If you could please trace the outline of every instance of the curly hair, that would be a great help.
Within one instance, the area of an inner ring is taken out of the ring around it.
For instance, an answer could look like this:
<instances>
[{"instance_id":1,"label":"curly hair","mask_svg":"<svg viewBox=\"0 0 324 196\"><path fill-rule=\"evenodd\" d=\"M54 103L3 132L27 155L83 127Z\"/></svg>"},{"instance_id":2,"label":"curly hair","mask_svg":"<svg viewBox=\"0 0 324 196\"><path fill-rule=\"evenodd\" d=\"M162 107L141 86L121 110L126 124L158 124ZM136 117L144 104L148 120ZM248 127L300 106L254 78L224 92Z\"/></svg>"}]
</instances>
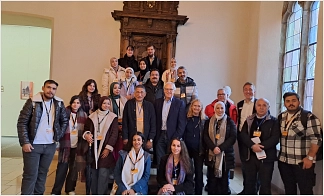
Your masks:
<instances>
[{"instance_id":1,"label":"curly hair","mask_svg":"<svg viewBox=\"0 0 324 196\"><path fill-rule=\"evenodd\" d=\"M81 92L79 94L80 98L83 99L87 100L87 91L88 93L87 87L93 83L94 83L95 89L93 93L92 92L92 96L97 96L98 94L98 90L96 81L92 79L90 79L86 81L82 88Z\"/></svg>"},{"instance_id":2,"label":"curly hair","mask_svg":"<svg viewBox=\"0 0 324 196\"><path fill-rule=\"evenodd\" d=\"M192 173L191 164L187 148L184 141L183 142L182 138L178 139L180 138L173 138L170 143L169 149L170 153L172 153L171 148L173 141L176 140L180 142L181 151L180 152L180 161L182 161L184 169L186 172L187 173Z\"/></svg>"}]
</instances>

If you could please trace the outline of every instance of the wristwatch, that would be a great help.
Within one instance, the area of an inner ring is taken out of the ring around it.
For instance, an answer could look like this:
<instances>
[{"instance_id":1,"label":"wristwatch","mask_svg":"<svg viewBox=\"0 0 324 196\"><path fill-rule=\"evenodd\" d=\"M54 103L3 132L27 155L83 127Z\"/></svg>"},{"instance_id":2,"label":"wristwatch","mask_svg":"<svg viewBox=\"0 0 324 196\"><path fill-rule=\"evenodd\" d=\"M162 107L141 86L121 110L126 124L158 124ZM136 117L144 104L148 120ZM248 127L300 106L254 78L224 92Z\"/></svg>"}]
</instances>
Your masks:
<instances>
[{"instance_id":1,"label":"wristwatch","mask_svg":"<svg viewBox=\"0 0 324 196\"><path fill-rule=\"evenodd\" d=\"M315 160L314 159L314 157L308 155L307 158L311 161Z\"/></svg>"},{"instance_id":2,"label":"wristwatch","mask_svg":"<svg viewBox=\"0 0 324 196\"><path fill-rule=\"evenodd\" d=\"M151 142L153 142L153 139L148 140Z\"/></svg>"}]
</instances>

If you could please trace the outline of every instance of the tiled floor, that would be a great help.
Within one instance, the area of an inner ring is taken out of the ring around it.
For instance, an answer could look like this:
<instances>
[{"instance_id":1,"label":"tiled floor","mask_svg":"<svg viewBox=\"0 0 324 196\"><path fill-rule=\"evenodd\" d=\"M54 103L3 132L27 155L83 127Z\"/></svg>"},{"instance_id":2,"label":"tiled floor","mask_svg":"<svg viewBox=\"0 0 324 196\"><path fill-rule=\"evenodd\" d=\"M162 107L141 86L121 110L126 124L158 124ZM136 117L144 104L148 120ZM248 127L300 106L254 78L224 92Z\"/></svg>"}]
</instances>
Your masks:
<instances>
[{"instance_id":1,"label":"tiled floor","mask_svg":"<svg viewBox=\"0 0 324 196\"><path fill-rule=\"evenodd\" d=\"M21 183L23 167L23 162L22 158L14 158L2 157L1 160L1 195L13 195L20 194ZM51 165L50 166L46 183L46 187L45 194L50 194L54 183L55 178L55 174L57 163L57 156L55 155ZM233 180L230 180L230 186L232 194L236 194L242 190L242 177L240 168L235 169L235 176ZM85 184L78 181L76 189L76 194L85 194ZM207 196L207 192L204 191L203 194ZM64 194L64 187L61 193ZM206 172L206 168L204 168L204 173ZM206 176L204 176L204 181L206 180Z\"/></svg>"}]
</instances>

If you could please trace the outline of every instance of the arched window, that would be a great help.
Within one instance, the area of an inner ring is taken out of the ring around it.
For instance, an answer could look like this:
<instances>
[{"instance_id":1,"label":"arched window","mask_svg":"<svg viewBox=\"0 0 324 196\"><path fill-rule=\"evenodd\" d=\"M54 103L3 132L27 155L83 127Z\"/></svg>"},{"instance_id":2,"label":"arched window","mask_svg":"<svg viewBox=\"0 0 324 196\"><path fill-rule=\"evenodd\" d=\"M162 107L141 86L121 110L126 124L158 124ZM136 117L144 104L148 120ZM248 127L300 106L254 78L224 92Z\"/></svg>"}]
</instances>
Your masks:
<instances>
[{"instance_id":1,"label":"arched window","mask_svg":"<svg viewBox=\"0 0 324 196\"><path fill-rule=\"evenodd\" d=\"M280 55L281 63L279 87L281 90L277 100L279 106L278 110L283 111L286 109L283 104L282 95L287 92L295 92L299 94L301 98L301 103L305 109L312 110L313 95L314 87L314 75L316 56L317 30L318 22L319 2L285 2L284 7L282 27L281 51Z\"/></svg>"}]
</instances>

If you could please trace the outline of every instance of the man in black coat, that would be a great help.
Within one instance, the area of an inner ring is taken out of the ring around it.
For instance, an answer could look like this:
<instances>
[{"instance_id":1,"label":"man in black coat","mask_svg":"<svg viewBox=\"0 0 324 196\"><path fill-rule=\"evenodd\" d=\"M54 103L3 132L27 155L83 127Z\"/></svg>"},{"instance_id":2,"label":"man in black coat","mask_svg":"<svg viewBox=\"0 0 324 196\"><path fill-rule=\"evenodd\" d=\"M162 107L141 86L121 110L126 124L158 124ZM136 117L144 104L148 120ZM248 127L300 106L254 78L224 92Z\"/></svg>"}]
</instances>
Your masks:
<instances>
[{"instance_id":1,"label":"man in black coat","mask_svg":"<svg viewBox=\"0 0 324 196\"><path fill-rule=\"evenodd\" d=\"M164 70L161 59L159 59L159 58L155 56L155 46L151 44L150 43L147 47L147 55L149 56L145 57L146 66L147 65L150 71L154 68L159 70L160 75L162 75L164 71Z\"/></svg>"},{"instance_id":2,"label":"man in black coat","mask_svg":"<svg viewBox=\"0 0 324 196\"><path fill-rule=\"evenodd\" d=\"M156 99L163 98L164 96L163 85L163 81L159 80L160 77L159 72L157 69L152 69L150 72L150 80L145 83L146 95L144 99L154 104Z\"/></svg>"},{"instance_id":3,"label":"man in black coat","mask_svg":"<svg viewBox=\"0 0 324 196\"><path fill-rule=\"evenodd\" d=\"M135 87L134 98L126 102L123 113L122 128L122 132L123 144L127 144L128 140L137 132L142 132L145 137L146 146L145 144L146 150L151 149L153 144L154 139L156 134L156 119L155 112L153 104L148 101L144 100L146 93L145 87L143 85L139 85Z\"/></svg>"},{"instance_id":4,"label":"man in black coat","mask_svg":"<svg viewBox=\"0 0 324 196\"><path fill-rule=\"evenodd\" d=\"M69 121L64 105L63 100L55 96L58 85L58 83L53 80L46 80L42 89L43 92L40 92L27 100L21 111L18 119L17 128L20 145L22 146L23 159L24 165L23 172L23 176L21 188L21 194L36 195L44 194L48 169L52 161L56 148L56 144L63 136L67 128Z\"/></svg>"},{"instance_id":5,"label":"man in black coat","mask_svg":"<svg viewBox=\"0 0 324 196\"><path fill-rule=\"evenodd\" d=\"M274 163L277 159L277 154L276 145L278 144L280 136L279 124L277 119L269 114L269 109L270 105L268 99L261 98L256 101L256 113L248 117L245 122L242 128L241 132L238 136L238 140L243 143L242 148L240 155L240 159L244 161L246 175L245 190L244 194L252 195L257 194L257 181L259 178L261 186L259 194L271 195L271 183L274 166Z\"/></svg>"}]
</instances>

